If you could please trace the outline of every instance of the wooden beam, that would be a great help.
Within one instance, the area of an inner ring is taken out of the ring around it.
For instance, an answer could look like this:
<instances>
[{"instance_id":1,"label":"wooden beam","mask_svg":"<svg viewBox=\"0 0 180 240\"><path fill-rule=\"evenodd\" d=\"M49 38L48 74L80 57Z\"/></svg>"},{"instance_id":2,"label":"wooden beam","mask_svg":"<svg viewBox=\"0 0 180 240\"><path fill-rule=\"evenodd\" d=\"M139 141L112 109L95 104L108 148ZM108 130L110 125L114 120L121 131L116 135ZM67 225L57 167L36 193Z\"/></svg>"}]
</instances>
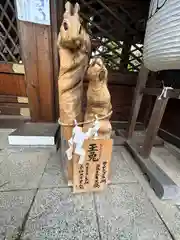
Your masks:
<instances>
[{"instance_id":1,"label":"wooden beam","mask_svg":"<svg viewBox=\"0 0 180 240\"><path fill-rule=\"evenodd\" d=\"M25 76L20 74L14 74L0 73L0 94L3 95L25 96L27 96L26 92L25 81Z\"/></svg>"},{"instance_id":2,"label":"wooden beam","mask_svg":"<svg viewBox=\"0 0 180 240\"><path fill-rule=\"evenodd\" d=\"M109 71L108 76L108 84L115 85L119 85L132 86L136 86L137 80L137 75L138 77L137 73L124 73Z\"/></svg>"},{"instance_id":3,"label":"wooden beam","mask_svg":"<svg viewBox=\"0 0 180 240\"><path fill-rule=\"evenodd\" d=\"M26 97L15 96L9 95L0 95L0 103L28 103L28 98Z\"/></svg>"},{"instance_id":4,"label":"wooden beam","mask_svg":"<svg viewBox=\"0 0 180 240\"><path fill-rule=\"evenodd\" d=\"M120 70L121 71L127 71L129 59L129 55L131 48L131 44L127 43L129 42L124 41L121 54Z\"/></svg>"},{"instance_id":5,"label":"wooden beam","mask_svg":"<svg viewBox=\"0 0 180 240\"><path fill-rule=\"evenodd\" d=\"M20 40L22 55L23 63L25 67L26 78L26 89L29 102L31 117L32 121L42 121L46 122L55 120L54 111L55 108L54 103L53 73L52 60L52 52L51 31L51 27L49 26L20 21L18 21L19 30L20 36Z\"/></svg>"},{"instance_id":6,"label":"wooden beam","mask_svg":"<svg viewBox=\"0 0 180 240\"><path fill-rule=\"evenodd\" d=\"M54 97L55 111L55 118L58 119L59 117L59 103L58 96L59 98L58 89L58 84L59 66L59 57L57 45L57 40L59 31L58 26L58 14L63 15L64 6L63 5L63 1L58 2L57 0L53 0L51 1L50 2L51 23L51 37L52 45L53 69L53 77L54 81L53 83L55 98ZM58 12L57 10L58 8ZM60 4L60 7L59 5Z\"/></svg>"},{"instance_id":7,"label":"wooden beam","mask_svg":"<svg viewBox=\"0 0 180 240\"><path fill-rule=\"evenodd\" d=\"M0 115L6 115L21 116L28 117L28 119L30 119L30 115L29 108L27 107L11 106L13 107L7 106L1 106L0 104ZM12 125L12 120L11 122L11 127Z\"/></svg>"},{"instance_id":8,"label":"wooden beam","mask_svg":"<svg viewBox=\"0 0 180 240\"><path fill-rule=\"evenodd\" d=\"M108 84L111 85L119 85L130 86L134 86L132 87L136 86L137 80L137 75L138 77L137 73L124 73L109 71L108 74ZM88 83L88 80L84 79L84 83Z\"/></svg>"},{"instance_id":9,"label":"wooden beam","mask_svg":"<svg viewBox=\"0 0 180 240\"><path fill-rule=\"evenodd\" d=\"M148 158L151 152L153 145L153 143L155 139L160 125L166 108L166 106L168 102L168 98L164 99L159 99L157 98L154 106L150 121L149 122L145 137L144 143L141 151L140 152L141 156L145 157L143 158Z\"/></svg>"},{"instance_id":10,"label":"wooden beam","mask_svg":"<svg viewBox=\"0 0 180 240\"><path fill-rule=\"evenodd\" d=\"M24 67L24 65L23 64L11 63L0 63L0 73L5 73L20 74L25 74Z\"/></svg>"},{"instance_id":11,"label":"wooden beam","mask_svg":"<svg viewBox=\"0 0 180 240\"><path fill-rule=\"evenodd\" d=\"M36 24L35 27L36 40L37 48L37 61L38 91L39 95L40 111L40 117L39 121L50 122L55 120L55 114L54 93L54 80L53 69L52 62L53 64L52 51L51 30L51 26L39 25Z\"/></svg>"},{"instance_id":12,"label":"wooden beam","mask_svg":"<svg viewBox=\"0 0 180 240\"><path fill-rule=\"evenodd\" d=\"M144 107L145 105L144 116L143 123L144 121L144 126L147 127L149 121L153 108L154 104L154 100L153 96L146 96L145 98ZM156 87L156 83L157 73L155 72L150 72L150 75L148 79L147 86L150 87Z\"/></svg>"},{"instance_id":13,"label":"wooden beam","mask_svg":"<svg viewBox=\"0 0 180 240\"><path fill-rule=\"evenodd\" d=\"M160 93L161 95L163 89L159 88L143 88L141 92L146 95L156 96L160 96ZM167 92L167 98L175 98L179 99L180 97L180 89L168 89Z\"/></svg>"},{"instance_id":14,"label":"wooden beam","mask_svg":"<svg viewBox=\"0 0 180 240\"><path fill-rule=\"evenodd\" d=\"M113 130L123 130L127 129L128 121L111 121L111 123ZM143 124L144 123L138 122L136 122L135 129L135 131L141 131L145 130L145 128ZM124 131L124 135L125 137L125 133Z\"/></svg>"},{"instance_id":15,"label":"wooden beam","mask_svg":"<svg viewBox=\"0 0 180 240\"><path fill-rule=\"evenodd\" d=\"M170 200L177 199L179 191L179 186L177 186L169 176L157 165L153 159L144 159L144 158L140 156L139 152L138 152L135 144L130 140L126 141L126 146L133 156L141 168L148 181L149 181L150 185L160 199L168 199Z\"/></svg>"},{"instance_id":16,"label":"wooden beam","mask_svg":"<svg viewBox=\"0 0 180 240\"><path fill-rule=\"evenodd\" d=\"M149 70L143 65L142 64L138 77L138 79L134 94L131 110L129 119L128 124L127 133L127 137L128 139L132 138L132 135L134 131L136 123L137 118L139 113L140 107L142 100L143 95L141 91L145 86L148 78Z\"/></svg>"},{"instance_id":17,"label":"wooden beam","mask_svg":"<svg viewBox=\"0 0 180 240\"><path fill-rule=\"evenodd\" d=\"M179 149L180 147L180 139L179 137L174 135L175 134L172 134L169 132L165 130L160 128L158 132L158 134L161 138L170 143L178 147Z\"/></svg>"},{"instance_id":18,"label":"wooden beam","mask_svg":"<svg viewBox=\"0 0 180 240\"><path fill-rule=\"evenodd\" d=\"M12 66L13 64L12 63L8 64L10 63L0 63L0 73L14 73Z\"/></svg>"},{"instance_id":19,"label":"wooden beam","mask_svg":"<svg viewBox=\"0 0 180 240\"><path fill-rule=\"evenodd\" d=\"M13 102L15 103L0 103L0 109L1 107L14 108L29 108L29 107L28 103L21 103L15 102L17 103Z\"/></svg>"},{"instance_id":20,"label":"wooden beam","mask_svg":"<svg viewBox=\"0 0 180 240\"><path fill-rule=\"evenodd\" d=\"M3 115L18 115L29 116L29 108L28 101L27 97L23 97L7 95L0 95L0 114Z\"/></svg>"},{"instance_id":21,"label":"wooden beam","mask_svg":"<svg viewBox=\"0 0 180 240\"><path fill-rule=\"evenodd\" d=\"M32 121L36 121L40 120L40 110L39 91L38 87L39 85L38 81L37 66L37 48L36 41L35 26L33 23L29 23L21 21L18 21L20 36L19 35L20 39L21 50L22 54L21 53L22 58L25 68L25 73L26 87L27 95L29 100L30 112Z\"/></svg>"}]
</instances>

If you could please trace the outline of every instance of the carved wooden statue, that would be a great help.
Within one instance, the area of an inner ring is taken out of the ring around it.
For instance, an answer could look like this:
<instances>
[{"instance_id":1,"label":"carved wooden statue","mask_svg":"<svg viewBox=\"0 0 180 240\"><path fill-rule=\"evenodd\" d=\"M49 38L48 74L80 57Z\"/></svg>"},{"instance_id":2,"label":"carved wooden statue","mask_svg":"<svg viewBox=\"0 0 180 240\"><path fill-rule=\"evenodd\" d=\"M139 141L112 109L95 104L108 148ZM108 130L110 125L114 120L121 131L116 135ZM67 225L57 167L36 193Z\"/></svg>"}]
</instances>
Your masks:
<instances>
[{"instance_id":1,"label":"carved wooden statue","mask_svg":"<svg viewBox=\"0 0 180 240\"><path fill-rule=\"evenodd\" d=\"M91 49L91 45L89 36L81 24L79 13L80 8L78 3L75 4L74 9L70 2L67 2L65 6L65 11L60 31L58 38L58 43L60 59L60 68L58 84L59 92L60 119L62 123L68 124L72 124L75 119L78 121L82 121L82 103L83 83L83 79L88 66L90 53ZM62 126L63 134L66 140L70 139L72 134L72 127L68 127Z\"/></svg>"},{"instance_id":2,"label":"carved wooden statue","mask_svg":"<svg viewBox=\"0 0 180 240\"><path fill-rule=\"evenodd\" d=\"M108 88L107 89L108 72L101 58L93 58L90 63L86 73L86 78L89 82L87 94L87 107L84 120L86 121L94 119L97 114L98 119L99 118L105 118L102 120L100 120L100 128L98 132L98 137L101 138L110 138L112 129L111 125L109 120L111 116L112 107L111 102L111 97ZM90 126L91 128L92 124L84 124L84 131L86 131Z\"/></svg>"}]
</instances>

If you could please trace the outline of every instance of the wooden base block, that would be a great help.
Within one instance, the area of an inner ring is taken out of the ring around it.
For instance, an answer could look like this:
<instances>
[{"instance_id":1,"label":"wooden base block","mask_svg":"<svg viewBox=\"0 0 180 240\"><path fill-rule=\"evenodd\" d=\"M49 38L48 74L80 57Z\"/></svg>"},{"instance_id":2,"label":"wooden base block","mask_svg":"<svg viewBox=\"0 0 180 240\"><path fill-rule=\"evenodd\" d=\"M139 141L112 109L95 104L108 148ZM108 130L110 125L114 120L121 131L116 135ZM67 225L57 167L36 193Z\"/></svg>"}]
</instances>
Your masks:
<instances>
[{"instance_id":1,"label":"wooden base block","mask_svg":"<svg viewBox=\"0 0 180 240\"><path fill-rule=\"evenodd\" d=\"M180 187L176 185L172 179L153 161L149 158L144 159L139 153L136 145L130 141L126 141L126 146L133 156L136 161L139 165L149 181L150 184L153 189L158 197L161 199L173 200L177 198L179 196L180 192Z\"/></svg>"},{"instance_id":2,"label":"wooden base block","mask_svg":"<svg viewBox=\"0 0 180 240\"><path fill-rule=\"evenodd\" d=\"M145 136L146 132L144 131L136 131L133 133L132 140L134 143L135 141L137 145L142 146L144 142L145 138ZM164 144L164 140L161 138L157 136L156 137L153 143L153 146L163 146ZM126 132L123 130L118 130L118 131L120 135L121 136L125 138L125 136Z\"/></svg>"}]
</instances>

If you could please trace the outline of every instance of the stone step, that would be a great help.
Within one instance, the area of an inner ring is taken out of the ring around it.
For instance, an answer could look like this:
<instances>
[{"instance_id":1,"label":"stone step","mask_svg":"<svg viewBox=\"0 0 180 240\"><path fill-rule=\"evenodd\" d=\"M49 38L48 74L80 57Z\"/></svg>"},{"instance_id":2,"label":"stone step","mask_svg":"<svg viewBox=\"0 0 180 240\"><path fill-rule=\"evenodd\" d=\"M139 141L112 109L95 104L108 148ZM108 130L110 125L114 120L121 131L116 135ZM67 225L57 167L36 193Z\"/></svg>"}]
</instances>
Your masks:
<instances>
[{"instance_id":1,"label":"stone step","mask_svg":"<svg viewBox=\"0 0 180 240\"><path fill-rule=\"evenodd\" d=\"M8 136L8 141L10 145L18 145L39 146L52 146L56 145L56 139L59 126L57 123L26 123L24 124L18 128Z\"/></svg>"}]
</instances>

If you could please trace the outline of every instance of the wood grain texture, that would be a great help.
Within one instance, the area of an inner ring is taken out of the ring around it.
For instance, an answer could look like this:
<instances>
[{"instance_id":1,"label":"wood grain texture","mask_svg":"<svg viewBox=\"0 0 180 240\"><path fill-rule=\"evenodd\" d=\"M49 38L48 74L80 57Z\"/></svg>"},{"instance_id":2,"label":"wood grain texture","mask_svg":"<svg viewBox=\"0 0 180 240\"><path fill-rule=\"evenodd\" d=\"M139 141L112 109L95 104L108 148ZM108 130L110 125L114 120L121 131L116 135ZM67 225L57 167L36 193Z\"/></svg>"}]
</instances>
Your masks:
<instances>
[{"instance_id":1,"label":"wood grain texture","mask_svg":"<svg viewBox=\"0 0 180 240\"><path fill-rule=\"evenodd\" d=\"M111 120L114 121L126 121L129 119L132 102L134 90L135 89L133 86L115 85L116 86L109 84L108 86L111 96L113 115L112 113ZM85 111L87 99L86 95L87 91L87 83L84 83L83 100L83 111ZM143 114L141 114L139 118L138 116L138 121L142 121L143 117Z\"/></svg>"},{"instance_id":2,"label":"wood grain texture","mask_svg":"<svg viewBox=\"0 0 180 240\"><path fill-rule=\"evenodd\" d=\"M127 131L127 135L128 139L132 138L132 135L134 131L135 127L139 112L142 100L143 95L141 91L145 86L148 78L149 70L142 65L140 70L136 87L134 93L132 105L130 114L129 119L128 127Z\"/></svg>"},{"instance_id":3,"label":"wood grain texture","mask_svg":"<svg viewBox=\"0 0 180 240\"><path fill-rule=\"evenodd\" d=\"M52 56L52 52L51 39L50 26L46 26L42 25L25 22L19 21L20 38L22 53L23 62L25 66L26 78L26 87L29 103L32 121L54 121L54 102L53 100L54 96L53 89Z\"/></svg>"},{"instance_id":4,"label":"wood grain texture","mask_svg":"<svg viewBox=\"0 0 180 240\"><path fill-rule=\"evenodd\" d=\"M97 191L101 191L104 189L108 182L108 178L110 169L110 165L112 152L112 143L113 143L112 139L108 139L110 140L85 140L83 147L85 151L85 160L83 164L79 164L79 156L74 154L73 159L73 192L75 193L86 192Z\"/></svg>"},{"instance_id":5,"label":"wood grain texture","mask_svg":"<svg viewBox=\"0 0 180 240\"><path fill-rule=\"evenodd\" d=\"M20 74L24 74L24 66L23 64L11 63L0 63L0 73L5 73Z\"/></svg>"},{"instance_id":6,"label":"wood grain texture","mask_svg":"<svg viewBox=\"0 0 180 240\"><path fill-rule=\"evenodd\" d=\"M51 15L50 13L51 19L51 37L52 45L53 69L53 77L54 81L53 82L55 98L54 100L55 102L55 117L58 118L59 116L59 103L58 88L58 84L59 66L59 60L57 42L59 29L58 28L58 14L62 15L63 13L64 6L63 5L63 1L59 1L53 0L51 1L50 2L50 9ZM57 10L58 8L58 12Z\"/></svg>"},{"instance_id":7,"label":"wood grain texture","mask_svg":"<svg viewBox=\"0 0 180 240\"><path fill-rule=\"evenodd\" d=\"M82 25L80 20L79 13L80 8L78 3L73 6L70 2L66 2L65 7L65 11L63 17L63 22L61 25L60 30L58 36L58 41L57 43L59 48L60 64L58 83L59 97L59 110L61 122L68 124L73 124L75 118L78 122L83 120L82 111L82 106L83 82L84 78L89 62L90 55L91 49L91 43L89 35L86 30ZM67 141L72 133L72 129L68 127L68 129L63 126L62 127L63 134ZM72 16L71 11L75 12Z\"/></svg>"},{"instance_id":8,"label":"wood grain texture","mask_svg":"<svg viewBox=\"0 0 180 240\"><path fill-rule=\"evenodd\" d=\"M24 75L16 74L14 74L0 73L0 94L2 95L6 95L23 96L27 96L26 91L25 83L25 79Z\"/></svg>"},{"instance_id":9,"label":"wood grain texture","mask_svg":"<svg viewBox=\"0 0 180 240\"><path fill-rule=\"evenodd\" d=\"M112 71L108 70L108 84L111 85L117 85L132 86L136 86L137 79L138 75L137 73L124 73ZM85 84L87 81L88 83L87 79L84 79Z\"/></svg>"},{"instance_id":10,"label":"wood grain texture","mask_svg":"<svg viewBox=\"0 0 180 240\"><path fill-rule=\"evenodd\" d=\"M151 117L147 128L146 133L142 150L140 153L140 155L146 158L148 158L151 152L153 145L153 143L155 139L159 128L165 111L167 103L168 103L168 98L164 99L159 99L157 98L155 103Z\"/></svg>"},{"instance_id":11,"label":"wood grain texture","mask_svg":"<svg viewBox=\"0 0 180 240\"><path fill-rule=\"evenodd\" d=\"M9 63L0 63L0 73L14 73L13 68L12 69L13 64Z\"/></svg>"},{"instance_id":12,"label":"wood grain texture","mask_svg":"<svg viewBox=\"0 0 180 240\"><path fill-rule=\"evenodd\" d=\"M143 96L144 100L143 102L142 100L143 116L143 121L145 126L147 126L153 109L154 103L156 99L152 96ZM147 87L154 87L152 88L156 87L157 77L157 73L155 72L150 72L150 75L147 82ZM140 113L141 115L141 110Z\"/></svg>"},{"instance_id":13,"label":"wood grain texture","mask_svg":"<svg viewBox=\"0 0 180 240\"><path fill-rule=\"evenodd\" d=\"M27 97L23 97L10 95L0 95L0 103L28 103L28 99Z\"/></svg>"},{"instance_id":14,"label":"wood grain texture","mask_svg":"<svg viewBox=\"0 0 180 240\"><path fill-rule=\"evenodd\" d=\"M134 92L137 80L137 73L131 73L125 74L118 72L109 71L108 76L108 88L110 92L112 100L112 107L113 113L111 119L113 121L126 121L129 119L130 113L133 97ZM83 102L83 109L85 112L87 98L86 100L86 98L88 82L85 79L84 83ZM144 109L142 108L139 115L137 120L139 121L143 121L144 113L143 114Z\"/></svg>"},{"instance_id":15,"label":"wood grain texture","mask_svg":"<svg viewBox=\"0 0 180 240\"><path fill-rule=\"evenodd\" d=\"M0 106L0 114L2 115L6 115L21 116L19 115L26 117L28 117L30 120L30 112L28 107L23 108L19 108L19 106L15 107L5 106ZM12 121L11 124L10 123L9 128L13 127L12 126Z\"/></svg>"},{"instance_id":16,"label":"wood grain texture","mask_svg":"<svg viewBox=\"0 0 180 240\"><path fill-rule=\"evenodd\" d=\"M179 128L180 120L180 113L179 109L180 101L179 99L170 99L167 105L164 116L160 127L164 130L165 130L170 133L175 135L176 136L180 138L180 126Z\"/></svg>"},{"instance_id":17,"label":"wood grain texture","mask_svg":"<svg viewBox=\"0 0 180 240\"><path fill-rule=\"evenodd\" d=\"M5 115L18 115L29 116L29 106L26 97L19 97L8 95L0 95L0 114Z\"/></svg>"},{"instance_id":18,"label":"wood grain texture","mask_svg":"<svg viewBox=\"0 0 180 240\"><path fill-rule=\"evenodd\" d=\"M6 103L8 102L4 103L0 103L0 107L15 108L28 108L29 107L27 103L20 103L16 102L12 103Z\"/></svg>"},{"instance_id":19,"label":"wood grain texture","mask_svg":"<svg viewBox=\"0 0 180 240\"><path fill-rule=\"evenodd\" d=\"M0 114L3 115L13 115L17 116L20 115L20 108L13 108L0 106Z\"/></svg>"},{"instance_id":20,"label":"wood grain texture","mask_svg":"<svg viewBox=\"0 0 180 240\"><path fill-rule=\"evenodd\" d=\"M37 48L37 65L38 85L39 83L38 90L39 94L40 114L40 120L46 121L50 121L54 120L54 99L53 82L53 78L52 57L52 48L50 26L40 25L36 26L35 27L36 40Z\"/></svg>"},{"instance_id":21,"label":"wood grain texture","mask_svg":"<svg viewBox=\"0 0 180 240\"><path fill-rule=\"evenodd\" d=\"M22 52L22 57L25 68L26 76L25 74L26 85L26 89L29 101L30 110L32 121L38 121L40 118L40 110L39 93L38 89L39 83L38 84L37 65L37 52L36 41L35 28L34 24L21 21L19 21L20 39L21 46Z\"/></svg>"},{"instance_id":22,"label":"wood grain texture","mask_svg":"<svg viewBox=\"0 0 180 240\"><path fill-rule=\"evenodd\" d=\"M107 88L108 73L107 69L104 64L104 63L101 58L92 58L90 63L86 72L86 78L89 79L87 94L87 105L86 112L84 118L85 121L88 121L94 119L96 115L100 117L103 117L108 115L112 110L111 98L108 87ZM111 125L109 120L111 116L110 116L103 119L105 120L100 121L100 127L98 131L98 136L101 136L101 138L106 138L106 139L110 138L112 129ZM90 128L94 124L90 123L92 124L84 124L83 129L84 131L88 131L89 126Z\"/></svg>"}]
</instances>

